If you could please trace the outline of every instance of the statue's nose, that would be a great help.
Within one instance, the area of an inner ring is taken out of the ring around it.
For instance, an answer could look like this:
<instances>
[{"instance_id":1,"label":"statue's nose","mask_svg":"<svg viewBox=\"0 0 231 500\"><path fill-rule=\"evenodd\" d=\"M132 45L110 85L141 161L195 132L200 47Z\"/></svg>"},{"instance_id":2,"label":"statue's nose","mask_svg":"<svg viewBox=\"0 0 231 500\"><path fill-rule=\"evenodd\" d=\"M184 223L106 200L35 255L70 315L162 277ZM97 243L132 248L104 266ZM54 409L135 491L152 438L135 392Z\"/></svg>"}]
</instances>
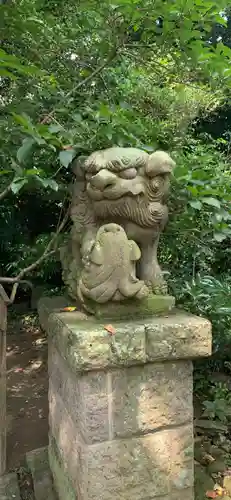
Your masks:
<instances>
[{"instance_id":1,"label":"statue's nose","mask_svg":"<svg viewBox=\"0 0 231 500\"><path fill-rule=\"evenodd\" d=\"M116 182L117 178L117 176L111 172L105 169L103 169L100 171L90 179L90 183L92 187L96 189L103 190L107 187L113 186Z\"/></svg>"}]
</instances>

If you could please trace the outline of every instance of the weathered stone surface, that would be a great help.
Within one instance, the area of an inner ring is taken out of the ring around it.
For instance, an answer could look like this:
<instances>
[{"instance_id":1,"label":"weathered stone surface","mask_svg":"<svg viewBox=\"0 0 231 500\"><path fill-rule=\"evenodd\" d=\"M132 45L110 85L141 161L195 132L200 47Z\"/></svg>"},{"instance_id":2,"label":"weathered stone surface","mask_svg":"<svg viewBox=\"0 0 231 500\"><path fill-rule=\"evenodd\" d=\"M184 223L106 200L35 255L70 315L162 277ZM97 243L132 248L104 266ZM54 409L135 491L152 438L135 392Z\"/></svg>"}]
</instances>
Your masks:
<instances>
[{"instance_id":1,"label":"weathered stone surface","mask_svg":"<svg viewBox=\"0 0 231 500\"><path fill-rule=\"evenodd\" d=\"M178 313L169 315L168 317L162 317L154 318L152 322L145 324L146 344L147 361L154 361L166 359L194 358L205 357L211 355L211 343L212 339L211 332L211 323L207 320L190 314L178 312Z\"/></svg>"},{"instance_id":2,"label":"weathered stone surface","mask_svg":"<svg viewBox=\"0 0 231 500\"><path fill-rule=\"evenodd\" d=\"M140 499L157 500L162 497L167 500L193 500L192 487L193 476L192 441L192 426L188 427L183 427L179 430L162 431L142 438L134 438L130 440L116 440L85 447L83 454L83 469L81 477L77 474L71 478L67 466L59 452L58 447L54 439L50 440L49 450L50 462L60 500L68 498L73 499L73 490L77 492L78 500L117 500L121 499L126 500L133 498ZM66 498L63 494L63 486L60 481L65 482L68 493ZM182 496L189 493L189 496Z\"/></svg>"},{"instance_id":3,"label":"weathered stone surface","mask_svg":"<svg viewBox=\"0 0 231 500\"><path fill-rule=\"evenodd\" d=\"M94 311L95 316L97 319L124 320L129 320L133 317L136 317L136 319L149 317L155 314L167 313L173 309L175 305L175 297L168 295L159 295L149 294L147 297L141 300L133 299L127 300L124 302L119 303L113 302L105 304L89 303L90 308Z\"/></svg>"},{"instance_id":4,"label":"weathered stone surface","mask_svg":"<svg viewBox=\"0 0 231 500\"><path fill-rule=\"evenodd\" d=\"M137 365L151 361L160 361L172 359L187 359L207 356L211 354L212 339L210 321L185 313L177 312L167 315L157 316L144 320L131 320L124 322L113 322L116 333L112 338L105 329L105 323L91 319L86 320L78 313L58 313L56 307L57 303L56 298L48 302L45 298L40 301L39 311L42 315L42 323L45 324L50 337L63 357L67 360L73 372L79 372L112 367Z\"/></svg>"},{"instance_id":5,"label":"weathered stone surface","mask_svg":"<svg viewBox=\"0 0 231 500\"><path fill-rule=\"evenodd\" d=\"M49 461L52 472L53 480L56 491L58 495L59 500L76 500L77 496L74 488L68 476L68 473L65 468L64 464L61 459L58 452L57 447L53 446L53 440L50 444L48 449ZM77 500L83 500L83 497L79 495Z\"/></svg>"},{"instance_id":6,"label":"weathered stone surface","mask_svg":"<svg viewBox=\"0 0 231 500\"><path fill-rule=\"evenodd\" d=\"M108 441L91 445L85 445L79 440L75 427L60 398L57 394L50 401L50 426L52 434L51 439L57 444L64 468L75 490L87 493L86 497L92 500L98 498L105 500L121 498L125 500L131 498L152 498L169 493L176 488L180 490L192 486L193 474L192 470L193 440L192 426L184 426L180 428L161 431L153 434L127 439Z\"/></svg>"},{"instance_id":7,"label":"weathered stone surface","mask_svg":"<svg viewBox=\"0 0 231 500\"><path fill-rule=\"evenodd\" d=\"M112 337L105 329L103 324L88 321L74 324L65 324L60 320L59 315L54 314L49 317L48 323L50 335L52 335L53 341L60 353L67 359L72 371L77 372L87 371L116 366L121 365L128 365L138 364L145 361L145 344L144 329L139 325L134 324L129 325L118 323L116 325L116 337Z\"/></svg>"},{"instance_id":8,"label":"weathered stone surface","mask_svg":"<svg viewBox=\"0 0 231 500\"><path fill-rule=\"evenodd\" d=\"M20 495L18 483L17 478L17 474L15 473L10 473L0 478L0 499L3 500L20 500Z\"/></svg>"},{"instance_id":9,"label":"weathered stone surface","mask_svg":"<svg viewBox=\"0 0 231 500\"><path fill-rule=\"evenodd\" d=\"M192 488L188 488L184 490L179 492L179 491L172 492L170 495L158 497L149 497L146 499L144 500L194 500L194 493ZM198 500L197 497L196 500ZM204 497L203 500L205 500Z\"/></svg>"},{"instance_id":10,"label":"weathered stone surface","mask_svg":"<svg viewBox=\"0 0 231 500\"><path fill-rule=\"evenodd\" d=\"M81 392L81 379L72 373L66 361L59 353L52 343L50 343L48 353L48 367L50 384L49 385L49 397L52 404L51 410L58 413L54 418L61 418L61 408L60 410L59 400L63 405L64 409L71 417L76 428L76 432L83 438L86 433L86 429L84 417L84 404L83 395ZM56 396L57 394L57 400L55 403ZM62 418L65 419L65 415Z\"/></svg>"},{"instance_id":11,"label":"weathered stone surface","mask_svg":"<svg viewBox=\"0 0 231 500\"><path fill-rule=\"evenodd\" d=\"M68 413L59 395L55 393L52 387L50 387L49 394L49 404L50 412L49 416L50 424L50 436L55 439L61 457L69 474L69 477L76 481L76 477L82 477L82 471L81 452L83 444L82 438L78 431L78 429L75 425L72 419Z\"/></svg>"},{"instance_id":12,"label":"weathered stone surface","mask_svg":"<svg viewBox=\"0 0 231 500\"><path fill-rule=\"evenodd\" d=\"M49 350L49 363L50 389L51 397L56 397L56 393L61 399L64 407L70 415L78 433L86 443L92 443L109 439L108 404L108 376L103 372L86 373L78 378L71 372L66 362L60 355L55 347L51 344Z\"/></svg>"},{"instance_id":13,"label":"weathered stone surface","mask_svg":"<svg viewBox=\"0 0 231 500\"><path fill-rule=\"evenodd\" d=\"M132 367L128 369L120 370L112 372L112 406L113 430L115 436L127 436L132 434L147 433L159 428L171 425L192 422L193 415L192 396L193 383L192 378L192 364L189 362L148 364L141 367Z\"/></svg>"},{"instance_id":14,"label":"weathered stone surface","mask_svg":"<svg viewBox=\"0 0 231 500\"><path fill-rule=\"evenodd\" d=\"M108 375L103 372L94 372L83 376L81 379L81 391L84 396L84 411L82 417L85 421L85 426L86 430L85 437L85 442L92 443L109 439L109 418L108 411L109 413L108 402Z\"/></svg>"},{"instance_id":15,"label":"weathered stone surface","mask_svg":"<svg viewBox=\"0 0 231 500\"><path fill-rule=\"evenodd\" d=\"M34 491L36 500L57 500L57 497L54 491L53 483L48 460L48 452L47 447L33 450L33 451L26 454L26 460L33 479Z\"/></svg>"},{"instance_id":16,"label":"weathered stone surface","mask_svg":"<svg viewBox=\"0 0 231 500\"><path fill-rule=\"evenodd\" d=\"M121 499L125 500L136 499L149 499L169 494L176 489L180 491L193 486L193 432L192 427L185 426L181 428L162 431L139 438L134 438L126 440L116 440L91 446L85 449L85 462L88 473L83 475L85 482L85 490L87 489L87 498L94 500L117 500Z\"/></svg>"},{"instance_id":17,"label":"weathered stone surface","mask_svg":"<svg viewBox=\"0 0 231 500\"><path fill-rule=\"evenodd\" d=\"M184 490L180 492L179 491L173 492L162 500L195 500L194 499L194 493L193 488L187 488L187 490ZM159 500L158 499L154 499L157 500ZM163 499L160 499L161 500Z\"/></svg>"}]
</instances>

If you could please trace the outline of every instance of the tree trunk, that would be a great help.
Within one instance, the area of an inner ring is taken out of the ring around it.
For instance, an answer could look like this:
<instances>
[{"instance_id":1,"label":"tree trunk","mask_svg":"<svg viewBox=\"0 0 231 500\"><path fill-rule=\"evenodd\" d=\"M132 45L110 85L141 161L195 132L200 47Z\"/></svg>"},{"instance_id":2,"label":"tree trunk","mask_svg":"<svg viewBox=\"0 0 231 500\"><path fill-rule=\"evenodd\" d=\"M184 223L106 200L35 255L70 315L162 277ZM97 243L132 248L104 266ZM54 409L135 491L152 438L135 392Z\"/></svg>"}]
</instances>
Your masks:
<instances>
[{"instance_id":1,"label":"tree trunk","mask_svg":"<svg viewBox=\"0 0 231 500\"><path fill-rule=\"evenodd\" d=\"M6 465L6 339L7 317L7 308L6 304L0 292L0 476L5 473Z\"/></svg>"}]
</instances>

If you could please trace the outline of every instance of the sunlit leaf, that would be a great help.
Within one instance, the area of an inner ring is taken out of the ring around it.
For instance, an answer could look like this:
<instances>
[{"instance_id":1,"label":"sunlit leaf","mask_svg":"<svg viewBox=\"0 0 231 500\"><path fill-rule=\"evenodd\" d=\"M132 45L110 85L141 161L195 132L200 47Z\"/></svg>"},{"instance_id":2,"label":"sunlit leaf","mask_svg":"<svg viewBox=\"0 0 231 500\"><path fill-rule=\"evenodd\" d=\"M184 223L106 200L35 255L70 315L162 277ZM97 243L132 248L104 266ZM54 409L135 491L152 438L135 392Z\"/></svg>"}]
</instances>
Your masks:
<instances>
[{"instance_id":1,"label":"sunlit leaf","mask_svg":"<svg viewBox=\"0 0 231 500\"><path fill-rule=\"evenodd\" d=\"M17 158L19 162L24 162L28 158L30 151L31 153L32 148L35 143L34 139L30 137L29 137L25 139L24 138L22 146L18 149L17 154Z\"/></svg>"},{"instance_id":2,"label":"sunlit leaf","mask_svg":"<svg viewBox=\"0 0 231 500\"><path fill-rule=\"evenodd\" d=\"M58 191L59 187L57 182L53 179L44 178L42 177L36 176L36 178L45 188L49 188L55 191Z\"/></svg>"},{"instance_id":3,"label":"sunlit leaf","mask_svg":"<svg viewBox=\"0 0 231 500\"><path fill-rule=\"evenodd\" d=\"M81 115L82 114L76 113L72 115L73 120L77 122L77 123L81 123L83 119Z\"/></svg>"},{"instance_id":4,"label":"sunlit leaf","mask_svg":"<svg viewBox=\"0 0 231 500\"><path fill-rule=\"evenodd\" d=\"M215 232L214 234L214 238L217 242L221 242L225 240L228 236L227 234L220 232Z\"/></svg>"},{"instance_id":5,"label":"sunlit leaf","mask_svg":"<svg viewBox=\"0 0 231 500\"><path fill-rule=\"evenodd\" d=\"M3 68L0 68L0 77L3 78L10 78L12 80L17 80L17 76L15 75L11 72Z\"/></svg>"},{"instance_id":6,"label":"sunlit leaf","mask_svg":"<svg viewBox=\"0 0 231 500\"><path fill-rule=\"evenodd\" d=\"M0 175L3 175L8 174L12 172L12 170L6 169L1 169L0 171Z\"/></svg>"},{"instance_id":7,"label":"sunlit leaf","mask_svg":"<svg viewBox=\"0 0 231 500\"><path fill-rule=\"evenodd\" d=\"M205 197L201 199L202 203L204 203L208 205L212 206L216 208L220 208L221 205L219 200L215 198L211 197Z\"/></svg>"},{"instance_id":8,"label":"sunlit leaf","mask_svg":"<svg viewBox=\"0 0 231 500\"><path fill-rule=\"evenodd\" d=\"M72 161L75 155L75 150L71 149L69 150L65 150L60 152L59 154L59 158L61 165L63 165L66 169Z\"/></svg>"},{"instance_id":9,"label":"sunlit leaf","mask_svg":"<svg viewBox=\"0 0 231 500\"><path fill-rule=\"evenodd\" d=\"M13 112L12 114L14 118L14 119L17 123L21 125L25 128L28 129L33 130L33 125L31 121L31 118L26 114L25 113L19 114Z\"/></svg>"},{"instance_id":10,"label":"sunlit leaf","mask_svg":"<svg viewBox=\"0 0 231 500\"><path fill-rule=\"evenodd\" d=\"M12 192L15 194L17 194L26 183L27 185L28 180L25 178L21 178L23 179L18 179L12 182L11 187Z\"/></svg>"},{"instance_id":11,"label":"sunlit leaf","mask_svg":"<svg viewBox=\"0 0 231 500\"><path fill-rule=\"evenodd\" d=\"M56 133L62 131L63 131L63 126L60 124L51 124L49 127L49 132L52 133Z\"/></svg>"},{"instance_id":12,"label":"sunlit leaf","mask_svg":"<svg viewBox=\"0 0 231 500\"><path fill-rule=\"evenodd\" d=\"M192 200L194 201L190 201L189 203L191 207L197 210L201 210L202 206L202 203L198 200Z\"/></svg>"}]
</instances>

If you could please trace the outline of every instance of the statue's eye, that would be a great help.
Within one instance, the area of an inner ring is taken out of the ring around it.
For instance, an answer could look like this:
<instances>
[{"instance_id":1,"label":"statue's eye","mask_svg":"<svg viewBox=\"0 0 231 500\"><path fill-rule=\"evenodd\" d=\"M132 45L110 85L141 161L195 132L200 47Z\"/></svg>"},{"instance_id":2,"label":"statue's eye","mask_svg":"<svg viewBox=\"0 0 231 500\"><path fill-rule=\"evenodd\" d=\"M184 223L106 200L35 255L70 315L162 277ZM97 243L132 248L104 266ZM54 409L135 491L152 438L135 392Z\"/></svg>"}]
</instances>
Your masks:
<instances>
[{"instance_id":1,"label":"statue's eye","mask_svg":"<svg viewBox=\"0 0 231 500\"><path fill-rule=\"evenodd\" d=\"M124 179L132 179L136 177L137 173L137 172L136 168L129 168L125 170L121 172L120 172L119 176Z\"/></svg>"}]
</instances>

